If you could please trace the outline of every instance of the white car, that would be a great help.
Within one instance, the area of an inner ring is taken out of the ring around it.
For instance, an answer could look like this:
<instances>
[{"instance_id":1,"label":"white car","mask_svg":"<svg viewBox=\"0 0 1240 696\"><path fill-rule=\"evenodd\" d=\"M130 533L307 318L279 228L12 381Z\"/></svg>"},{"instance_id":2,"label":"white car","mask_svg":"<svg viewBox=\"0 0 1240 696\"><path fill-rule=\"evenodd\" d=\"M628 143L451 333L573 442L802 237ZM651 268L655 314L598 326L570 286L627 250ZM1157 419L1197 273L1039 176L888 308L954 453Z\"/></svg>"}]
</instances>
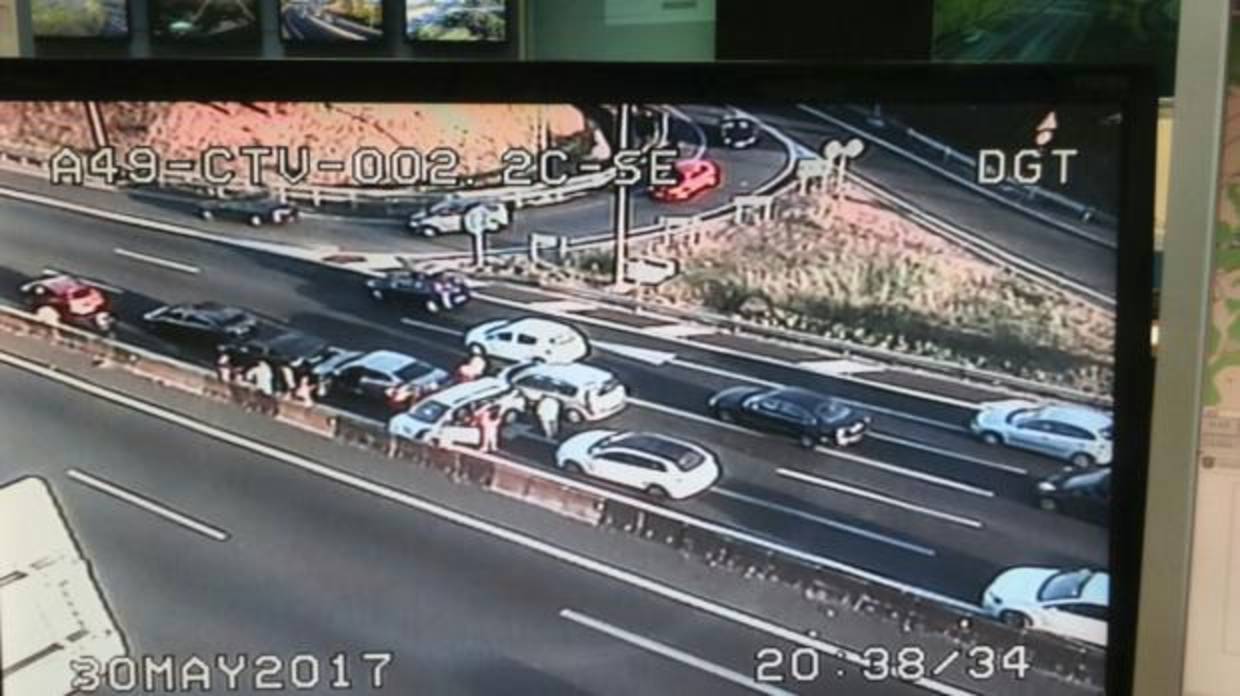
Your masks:
<instances>
[{"instance_id":1,"label":"white car","mask_svg":"<svg viewBox=\"0 0 1240 696\"><path fill-rule=\"evenodd\" d=\"M530 363L511 367L502 371L499 376L520 391L527 400L535 403L546 396L558 400L565 418L572 423L602 420L621 411L627 404L627 389L608 371L580 363L566 364Z\"/></svg>"},{"instance_id":2,"label":"white car","mask_svg":"<svg viewBox=\"0 0 1240 696\"><path fill-rule=\"evenodd\" d=\"M722 475L714 454L693 443L657 434L603 430L592 430L575 435L560 445L555 456L556 467L572 473L581 473L614 483L637 489L659 498L684 499L707 490Z\"/></svg>"},{"instance_id":3,"label":"white car","mask_svg":"<svg viewBox=\"0 0 1240 696\"><path fill-rule=\"evenodd\" d=\"M575 362L587 356L590 350L586 337L570 325L542 318L527 317L488 322L472 328L465 336L465 345L471 353L519 363L536 362L565 364Z\"/></svg>"},{"instance_id":4,"label":"white car","mask_svg":"<svg viewBox=\"0 0 1240 696\"><path fill-rule=\"evenodd\" d=\"M439 446L450 445L479 445L480 435L478 429L469 423L469 418L477 409L497 405L507 422L514 420L526 407L526 401L517 390L496 377L483 377L478 379L454 385L426 397L412 405L409 409L391 418L388 423L388 432L395 436Z\"/></svg>"},{"instance_id":5,"label":"white car","mask_svg":"<svg viewBox=\"0 0 1240 696\"><path fill-rule=\"evenodd\" d=\"M971 423L971 430L988 444L1000 444L1030 450L1065 460L1075 466L1110 465L1112 460L1113 440L1113 420L1109 414L1092 408L1073 405L1043 405L1023 400L1009 400L986 404Z\"/></svg>"},{"instance_id":6,"label":"white car","mask_svg":"<svg viewBox=\"0 0 1240 696\"><path fill-rule=\"evenodd\" d=\"M1064 570L1034 567L1016 567L1008 570L997 576L983 593L982 607L993 616L1012 626L1049 632L1106 647L1107 642L1109 591L1109 573L1085 569Z\"/></svg>"}]
</instances>

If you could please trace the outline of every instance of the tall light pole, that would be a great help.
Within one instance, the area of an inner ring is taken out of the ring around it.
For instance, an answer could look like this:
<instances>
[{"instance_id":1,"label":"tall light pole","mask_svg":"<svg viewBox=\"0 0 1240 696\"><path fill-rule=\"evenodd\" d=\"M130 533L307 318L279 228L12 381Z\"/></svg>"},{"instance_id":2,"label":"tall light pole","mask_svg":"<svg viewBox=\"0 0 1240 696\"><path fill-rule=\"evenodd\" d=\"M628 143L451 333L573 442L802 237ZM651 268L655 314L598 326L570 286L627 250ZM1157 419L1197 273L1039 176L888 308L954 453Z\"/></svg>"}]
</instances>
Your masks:
<instances>
[{"instance_id":1,"label":"tall light pole","mask_svg":"<svg viewBox=\"0 0 1240 696\"><path fill-rule=\"evenodd\" d=\"M616 185L613 216L615 233L614 260L614 282L616 286L623 286L625 282L625 272L627 268L627 239L629 228L629 185ZM623 152L629 148L629 128L630 104L619 104L618 124L617 151Z\"/></svg>"}]
</instances>

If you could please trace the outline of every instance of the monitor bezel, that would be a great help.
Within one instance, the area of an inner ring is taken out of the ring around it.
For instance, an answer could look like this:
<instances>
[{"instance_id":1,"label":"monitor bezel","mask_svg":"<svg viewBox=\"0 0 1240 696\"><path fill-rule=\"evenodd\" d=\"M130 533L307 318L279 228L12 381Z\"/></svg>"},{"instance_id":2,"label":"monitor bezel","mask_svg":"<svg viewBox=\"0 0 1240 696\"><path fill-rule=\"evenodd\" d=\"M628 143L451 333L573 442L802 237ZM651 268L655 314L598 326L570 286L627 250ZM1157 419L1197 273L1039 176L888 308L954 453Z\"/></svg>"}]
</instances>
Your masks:
<instances>
[{"instance_id":1,"label":"monitor bezel","mask_svg":"<svg viewBox=\"0 0 1240 696\"><path fill-rule=\"evenodd\" d=\"M1110 535L1112 593L1107 656L1107 692L1128 693L1132 687L1143 542L1153 385L1152 316L1154 161L1158 100L1151 68L1138 66L879 64L836 64L743 62L711 64L440 62L306 60L288 61L238 60L141 61L0 60L0 100L176 100L440 102L524 102L597 103L670 101L731 103L824 100L991 103L996 102L1038 102L1115 103L1123 110L1117 282L1117 318L1113 404L1116 466L1129 467L1113 484ZM367 80L355 79L364 69Z\"/></svg>"}]
</instances>

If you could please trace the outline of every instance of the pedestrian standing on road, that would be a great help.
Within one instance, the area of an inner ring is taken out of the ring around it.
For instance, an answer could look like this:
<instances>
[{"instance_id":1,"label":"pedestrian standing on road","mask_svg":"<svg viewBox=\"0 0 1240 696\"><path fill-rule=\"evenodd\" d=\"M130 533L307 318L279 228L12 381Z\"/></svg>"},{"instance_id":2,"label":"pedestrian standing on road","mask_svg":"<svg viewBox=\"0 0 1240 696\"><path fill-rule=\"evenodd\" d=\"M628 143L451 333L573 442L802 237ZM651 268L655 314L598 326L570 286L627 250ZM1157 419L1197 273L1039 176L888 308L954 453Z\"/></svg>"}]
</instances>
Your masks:
<instances>
[{"instance_id":1,"label":"pedestrian standing on road","mask_svg":"<svg viewBox=\"0 0 1240 696\"><path fill-rule=\"evenodd\" d=\"M486 373L487 365L485 358L479 355L472 355L457 367L455 376L458 383L463 383L475 380L481 377Z\"/></svg>"},{"instance_id":2,"label":"pedestrian standing on road","mask_svg":"<svg viewBox=\"0 0 1240 696\"><path fill-rule=\"evenodd\" d=\"M216 365L217 375L221 382L225 383L229 383L233 381L234 372L230 357L226 351L221 350L217 358Z\"/></svg>"},{"instance_id":3,"label":"pedestrian standing on road","mask_svg":"<svg viewBox=\"0 0 1240 696\"><path fill-rule=\"evenodd\" d=\"M285 364L280 367L280 373L281 379L279 380L278 391L282 394L290 394L294 393L298 385L298 380L294 369L289 365Z\"/></svg>"},{"instance_id":4,"label":"pedestrian standing on road","mask_svg":"<svg viewBox=\"0 0 1240 696\"><path fill-rule=\"evenodd\" d=\"M302 374L298 381L294 396L298 401L307 406L312 405L314 401L313 396L315 391L315 387L310 374Z\"/></svg>"},{"instance_id":5,"label":"pedestrian standing on road","mask_svg":"<svg viewBox=\"0 0 1240 696\"><path fill-rule=\"evenodd\" d=\"M536 402L535 412L543 433L546 438L554 440L558 434L561 411L561 405L558 400L549 396L544 396Z\"/></svg>"},{"instance_id":6,"label":"pedestrian standing on road","mask_svg":"<svg viewBox=\"0 0 1240 696\"><path fill-rule=\"evenodd\" d=\"M494 405L479 410L480 417L481 437L480 449L484 452L493 453L499 449L499 433L502 422L502 415L498 406Z\"/></svg>"},{"instance_id":7,"label":"pedestrian standing on road","mask_svg":"<svg viewBox=\"0 0 1240 696\"><path fill-rule=\"evenodd\" d=\"M251 383L263 394L267 396L273 396L275 391L275 374L270 364L264 360L260 360L250 371L247 376Z\"/></svg>"}]
</instances>

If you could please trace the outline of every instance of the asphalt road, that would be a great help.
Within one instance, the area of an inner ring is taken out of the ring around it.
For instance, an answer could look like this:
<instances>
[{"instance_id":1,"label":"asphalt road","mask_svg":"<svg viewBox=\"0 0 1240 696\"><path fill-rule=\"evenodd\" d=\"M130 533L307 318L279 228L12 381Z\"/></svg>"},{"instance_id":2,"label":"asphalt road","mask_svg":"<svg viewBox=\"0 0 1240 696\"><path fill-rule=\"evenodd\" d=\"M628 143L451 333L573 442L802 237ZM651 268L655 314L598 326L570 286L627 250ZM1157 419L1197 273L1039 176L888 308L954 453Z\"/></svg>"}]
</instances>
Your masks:
<instances>
[{"instance_id":1,"label":"asphalt road","mask_svg":"<svg viewBox=\"0 0 1240 696\"><path fill-rule=\"evenodd\" d=\"M902 156L872 144L850 167L851 171L877 184L906 202L994 244L1004 250L1029 260L1083 285L1111 296L1115 294L1117 265L1114 249L1037 219L1007 204L990 199ZM846 140L854 136L851 132L829 121L817 118L794 106L757 110L767 124L783 131L799 143L816 152L829 140L835 138Z\"/></svg>"},{"instance_id":2,"label":"asphalt road","mask_svg":"<svg viewBox=\"0 0 1240 696\"><path fill-rule=\"evenodd\" d=\"M292 6L282 10L281 15L282 37L286 40L313 42L363 42L380 40L383 35L382 29L373 28L326 12L319 16L314 15L308 7Z\"/></svg>"},{"instance_id":3,"label":"asphalt road","mask_svg":"<svg viewBox=\"0 0 1240 696\"><path fill-rule=\"evenodd\" d=\"M936 57L957 60L1043 62L1069 59L1076 54L1092 23L1106 11L1104 4L1088 0L1049 0L1039 3L1020 3L1017 8L997 13L981 24L977 35L951 37L937 43L934 48Z\"/></svg>"},{"instance_id":4,"label":"asphalt road","mask_svg":"<svg viewBox=\"0 0 1240 696\"><path fill-rule=\"evenodd\" d=\"M638 332L580 324L592 340L671 350L683 361L656 366L597 349L589 361L615 372L646 405L635 404L603 426L663 431L707 443L720 457L727 477L716 490L679 507L702 516L753 531L771 539L972 603L993 574L1011 565L1106 565L1106 530L1033 508L1029 494L1036 479L1058 469L1056 462L1022 452L988 448L955 429L967 422L968 409L798 369L678 344ZM488 319L540 311L536 300L509 305L478 301L449 316L414 318L422 325L404 325L399 309L372 305L352 273L55 211L44 207L6 201L0 205L0 295L11 301L18 282L50 266L96 278L125 291L118 299L122 338L176 354L178 349L142 334L135 319L157 303L210 299L245 306L347 347L399 349L449 368L463 357L459 331ZM880 435L845 453L807 452L774 437L724 428L705 419L704 401L713 390L754 378L813 387L877 407L875 425ZM527 461L548 465L552 446L538 439L509 432L505 451ZM186 273L117 254L117 249L195 266L197 273ZM817 485L778 472L782 469L813 477ZM945 426L910 421L909 416Z\"/></svg>"},{"instance_id":5,"label":"asphalt road","mask_svg":"<svg viewBox=\"0 0 1240 696\"><path fill-rule=\"evenodd\" d=\"M748 689L705 671L703 662L738 675L750 675L756 650L782 642L757 630L718 618L519 546L297 470L277 462L7 366L0 368L0 436L7 445L0 482L35 473L49 482L135 656L243 656L313 654L325 667L333 654L348 654L354 693L515 694L750 693ZM69 469L129 489L164 509L171 509L228 533L218 542L67 477ZM823 656L822 671L846 670L855 681L823 683L799 693L832 693L847 683L850 693L911 695L924 692L904 684L863 685L854 668ZM361 653L392 653L383 689L367 688L372 674ZM317 688L296 693L333 693L326 668ZM669 650L693 656L697 667L667 656ZM657 642L662 647L635 647L641 640Z\"/></svg>"}]
</instances>

